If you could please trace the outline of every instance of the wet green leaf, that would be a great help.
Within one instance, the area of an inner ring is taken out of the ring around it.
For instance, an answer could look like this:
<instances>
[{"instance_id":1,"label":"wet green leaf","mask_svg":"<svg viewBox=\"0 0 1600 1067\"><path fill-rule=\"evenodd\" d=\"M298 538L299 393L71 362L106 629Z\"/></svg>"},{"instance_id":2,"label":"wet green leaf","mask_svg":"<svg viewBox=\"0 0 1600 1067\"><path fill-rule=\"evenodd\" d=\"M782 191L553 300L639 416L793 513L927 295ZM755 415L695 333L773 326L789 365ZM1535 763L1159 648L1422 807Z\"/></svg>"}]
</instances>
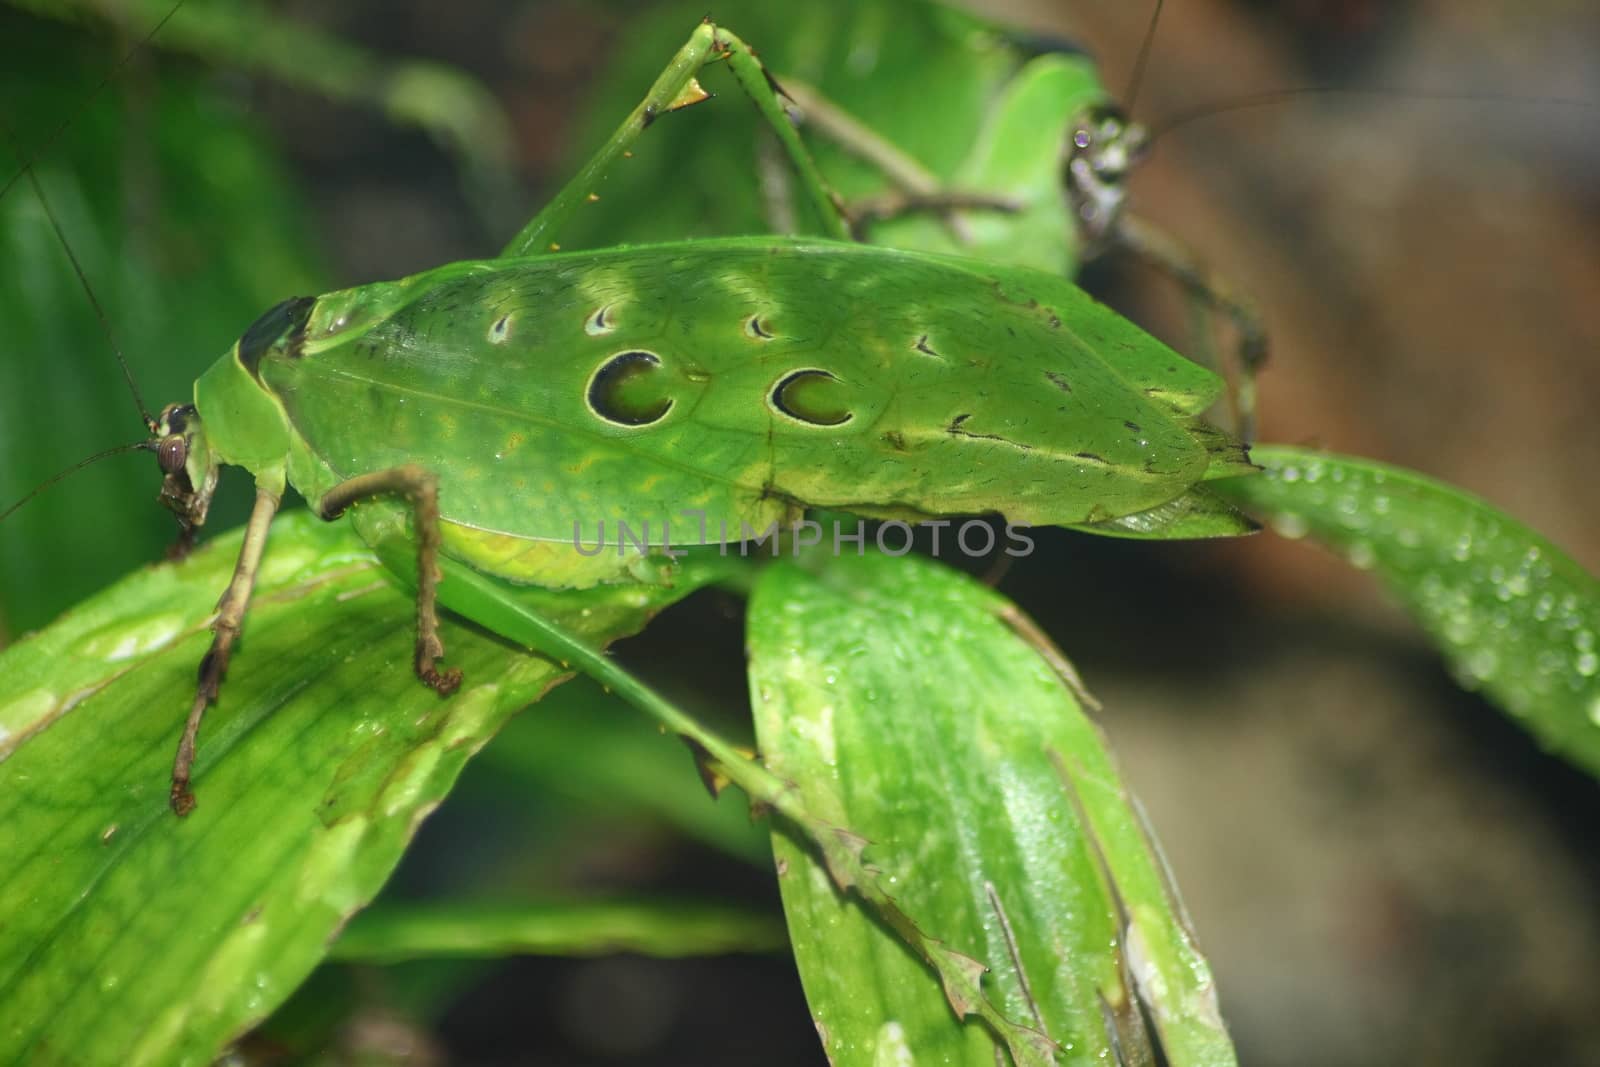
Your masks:
<instances>
[{"instance_id":1,"label":"wet green leaf","mask_svg":"<svg viewBox=\"0 0 1600 1067\"><path fill-rule=\"evenodd\" d=\"M167 810L168 774L214 606L240 546L238 532L217 538L184 563L142 569L0 656L0 851L7 863L0 904L0 1061L209 1063L220 1047L278 1005L323 957L334 934L382 886L422 818L443 799L467 760L508 717L564 677L561 668L473 629L443 620L449 662L463 667L467 681L457 696L441 700L411 675L413 606L347 526L322 524L300 512L276 522L251 610L220 699L202 728L195 786L200 807L184 820ZM608 589L588 597L554 623L598 645L642 625L651 611L694 587L686 582L671 590Z\"/></svg>"},{"instance_id":2,"label":"wet green leaf","mask_svg":"<svg viewBox=\"0 0 1600 1067\"><path fill-rule=\"evenodd\" d=\"M988 966L981 988L1009 1022L1013 1057L1021 1028L1050 1035L1059 1063L1108 1063L1116 1047L1128 1062L1153 1062L1138 999L1143 998L1171 1064L1232 1064L1232 1050L1218 1016L1210 976L1169 897L1161 869L1098 733L1072 693L1071 669L1007 600L961 575L921 558L843 557L817 561L815 572L787 562L765 571L751 600L751 682L759 741L770 769L792 781L812 809L861 835L867 861L892 899L948 957ZM934 974L886 929L840 893L803 845L780 833L774 840L791 936L812 1010L833 1063L925 1062L995 1064L998 1046L994 1034L975 1022L958 1023Z\"/></svg>"},{"instance_id":3,"label":"wet green leaf","mask_svg":"<svg viewBox=\"0 0 1600 1067\"><path fill-rule=\"evenodd\" d=\"M609 660L581 632L559 626L559 619L537 603L553 595L531 588L517 592L445 557L439 561L446 580L440 588L440 603L527 647L541 649L605 684L665 729L683 739L695 751L707 784L719 789L730 783L740 788L756 808L770 812L811 849L833 884L853 892L871 915L936 972L957 1015L975 1014L1000 1034L1018 1067L1049 1064L1051 1043L1041 1032L1006 1020L978 988L982 966L931 935L896 900L892 883L861 855L865 840L842 819L842 812L826 789L807 789L804 783L786 779L689 715ZM742 567L742 561L705 547L677 563L680 585L690 576L710 582ZM380 556L397 575L415 575L414 561L399 538L379 533L375 545Z\"/></svg>"},{"instance_id":4,"label":"wet green leaf","mask_svg":"<svg viewBox=\"0 0 1600 1067\"><path fill-rule=\"evenodd\" d=\"M1408 609L1445 654L1462 685L1482 691L1552 751L1600 776L1600 584L1558 547L1485 501L1414 472L1367 460L1278 445L1251 451L1266 476L1214 483L1213 487L1248 509L1270 518L1277 531L1291 537L1310 535L1343 553L1356 567L1372 570Z\"/></svg>"}]
</instances>

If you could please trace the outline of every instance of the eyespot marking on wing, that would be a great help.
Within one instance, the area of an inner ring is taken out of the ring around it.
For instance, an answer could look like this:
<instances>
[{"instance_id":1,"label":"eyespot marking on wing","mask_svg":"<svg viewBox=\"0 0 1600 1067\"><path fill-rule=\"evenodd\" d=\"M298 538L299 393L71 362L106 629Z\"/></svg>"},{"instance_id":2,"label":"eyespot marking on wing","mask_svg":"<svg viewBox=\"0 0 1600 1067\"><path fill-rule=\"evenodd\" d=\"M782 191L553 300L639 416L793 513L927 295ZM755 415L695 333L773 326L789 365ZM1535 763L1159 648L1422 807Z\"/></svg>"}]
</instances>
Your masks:
<instances>
[{"instance_id":1,"label":"eyespot marking on wing","mask_svg":"<svg viewBox=\"0 0 1600 1067\"><path fill-rule=\"evenodd\" d=\"M805 368L790 372L777 381L769 392L768 401L771 408L789 419L809 426L825 428L841 426L854 418L854 414L843 405L843 397L838 395L844 383L831 372L816 368Z\"/></svg>"},{"instance_id":2,"label":"eyespot marking on wing","mask_svg":"<svg viewBox=\"0 0 1600 1067\"><path fill-rule=\"evenodd\" d=\"M601 336L612 332L615 328L615 324L612 305L608 304L599 307L587 317L584 328L587 335L592 336Z\"/></svg>"},{"instance_id":3,"label":"eyespot marking on wing","mask_svg":"<svg viewBox=\"0 0 1600 1067\"><path fill-rule=\"evenodd\" d=\"M654 424L665 418L676 402L670 397L649 395L648 383L655 378L661 365L661 358L653 353L640 350L629 350L612 355L601 364L590 378L585 397L588 409L601 419L614 425L633 428Z\"/></svg>"}]
</instances>

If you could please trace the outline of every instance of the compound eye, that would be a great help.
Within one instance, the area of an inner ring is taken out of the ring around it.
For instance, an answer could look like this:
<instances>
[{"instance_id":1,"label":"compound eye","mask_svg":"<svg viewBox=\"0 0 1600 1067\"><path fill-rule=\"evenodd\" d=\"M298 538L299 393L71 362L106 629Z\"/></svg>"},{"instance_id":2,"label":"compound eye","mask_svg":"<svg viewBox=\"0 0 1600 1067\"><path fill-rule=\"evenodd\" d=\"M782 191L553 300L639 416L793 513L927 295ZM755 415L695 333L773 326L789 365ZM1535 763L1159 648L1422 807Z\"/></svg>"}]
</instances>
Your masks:
<instances>
[{"instance_id":1,"label":"compound eye","mask_svg":"<svg viewBox=\"0 0 1600 1067\"><path fill-rule=\"evenodd\" d=\"M185 432L191 419L197 415L196 407L190 403L172 403L163 408L157 421L157 426L167 434L181 434Z\"/></svg>"},{"instance_id":2,"label":"compound eye","mask_svg":"<svg viewBox=\"0 0 1600 1067\"><path fill-rule=\"evenodd\" d=\"M188 450L187 442L183 436L175 434L164 438L157 446L157 456L160 467L166 475L179 476L185 472Z\"/></svg>"}]
</instances>

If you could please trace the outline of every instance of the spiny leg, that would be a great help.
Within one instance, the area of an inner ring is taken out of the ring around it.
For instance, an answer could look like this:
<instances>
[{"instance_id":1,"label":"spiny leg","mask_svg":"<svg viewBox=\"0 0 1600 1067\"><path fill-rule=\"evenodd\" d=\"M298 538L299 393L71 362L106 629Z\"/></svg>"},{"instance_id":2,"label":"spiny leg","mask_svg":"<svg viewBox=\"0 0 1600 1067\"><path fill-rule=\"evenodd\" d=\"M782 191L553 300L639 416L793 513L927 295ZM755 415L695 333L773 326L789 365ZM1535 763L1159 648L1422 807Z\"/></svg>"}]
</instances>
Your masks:
<instances>
[{"instance_id":1,"label":"spiny leg","mask_svg":"<svg viewBox=\"0 0 1600 1067\"><path fill-rule=\"evenodd\" d=\"M925 195L891 193L852 202L848 208L853 229L861 239L872 222L888 220L915 213L936 213L944 217L960 242L971 240L967 228L962 226L956 212L977 210L1016 215L1024 209L1022 203L1013 198L976 192L944 191Z\"/></svg>"},{"instance_id":2,"label":"spiny leg","mask_svg":"<svg viewBox=\"0 0 1600 1067\"><path fill-rule=\"evenodd\" d=\"M726 56L730 69L782 146L822 225L825 236L848 241L851 235L842 200L823 177L813 158L802 142L781 100L783 89L744 42L724 29L717 29L717 43L721 55Z\"/></svg>"},{"instance_id":3,"label":"spiny leg","mask_svg":"<svg viewBox=\"0 0 1600 1067\"><path fill-rule=\"evenodd\" d=\"M1113 241L1172 278L1211 313L1226 316L1232 323L1238 339L1234 349L1239 377L1236 390L1237 434L1248 444L1254 440L1256 400L1255 377L1268 358L1268 344L1264 326L1257 312L1245 299L1234 294L1229 286L1175 240L1155 227L1130 214L1125 214L1119 219Z\"/></svg>"},{"instance_id":4,"label":"spiny leg","mask_svg":"<svg viewBox=\"0 0 1600 1067\"><path fill-rule=\"evenodd\" d=\"M1013 927L996 887L992 881L984 880L984 891L1005 943L1023 998L1029 1009L1035 1028L1042 1033L1047 1033L1048 1029L1029 981L1025 965Z\"/></svg>"},{"instance_id":5,"label":"spiny leg","mask_svg":"<svg viewBox=\"0 0 1600 1067\"><path fill-rule=\"evenodd\" d=\"M206 709L216 700L234 643L240 631L266 543L270 525L280 502L282 489L258 486L256 500L246 527L243 543L233 576L219 603L212 644L201 662L197 692L175 757L169 802L173 811L180 816L188 814L196 805L190 786L190 778L194 762L198 730Z\"/></svg>"},{"instance_id":6,"label":"spiny leg","mask_svg":"<svg viewBox=\"0 0 1600 1067\"><path fill-rule=\"evenodd\" d=\"M415 464L407 464L386 470L355 477L341 483L324 495L319 504L319 516L331 522L357 501L381 495L397 494L406 496L412 504L418 548L417 573L415 671L419 679L442 695L449 695L459 687L462 677L460 669L438 670L437 661L444 656L444 648L438 633L436 606L439 572L440 524L436 476Z\"/></svg>"},{"instance_id":7,"label":"spiny leg","mask_svg":"<svg viewBox=\"0 0 1600 1067\"><path fill-rule=\"evenodd\" d=\"M786 77L782 89L799 111L794 116L799 123L810 127L844 151L877 170L893 185L903 193L914 196L932 196L944 190L940 178L913 156L807 83Z\"/></svg>"},{"instance_id":8,"label":"spiny leg","mask_svg":"<svg viewBox=\"0 0 1600 1067\"><path fill-rule=\"evenodd\" d=\"M983 210L1016 213L1023 206L1013 199L981 192L946 188L938 176L902 148L804 82L785 77L782 91L796 106L789 112L798 124L808 127L847 153L881 173L894 192L854 202L845 211L859 239L869 223L920 212L941 214L958 241L967 239L956 210Z\"/></svg>"},{"instance_id":9,"label":"spiny leg","mask_svg":"<svg viewBox=\"0 0 1600 1067\"><path fill-rule=\"evenodd\" d=\"M779 101L779 88L747 45L731 32L707 22L701 24L659 77L645 97L579 172L501 251L501 258L537 255L555 249L554 237L564 222L582 205L589 202L601 179L626 153L642 132L660 115L704 100L708 96L694 78L706 64L724 60L782 146L818 216L825 236L848 241L851 236L839 198L828 186Z\"/></svg>"}]
</instances>

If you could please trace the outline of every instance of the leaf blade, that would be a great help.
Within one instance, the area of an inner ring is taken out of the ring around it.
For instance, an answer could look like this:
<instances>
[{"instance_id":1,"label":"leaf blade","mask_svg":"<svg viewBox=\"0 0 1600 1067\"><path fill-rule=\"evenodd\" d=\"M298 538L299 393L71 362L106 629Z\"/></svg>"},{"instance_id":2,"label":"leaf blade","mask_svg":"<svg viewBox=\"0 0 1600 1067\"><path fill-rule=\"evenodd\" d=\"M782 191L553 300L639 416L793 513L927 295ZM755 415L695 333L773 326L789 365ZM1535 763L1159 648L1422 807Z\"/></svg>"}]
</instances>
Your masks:
<instances>
[{"instance_id":1,"label":"leaf blade","mask_svg":"<svg viewBox=\"0 0 1600 1067\"><path fill-rule=\"evenodd\" d=\"M1311 535L1377 575L1439 646L1463 685L1478 689L1536 737L1542 746L1597 776L1600 770L1600 583L1553 543L1481 499L1415 472L1369 460L1286 446L1253 448L1251 457L1264 468L1262 476L1212 483L1212 488L1254 512L1271 517L1278 530L1290 536Z\"/></svg>"},{"instance_id":2,"label":"leaf blade","mask_svg":"<svg viewBox=\"0 0 1600 1067\"><path fill-rule=\"evenodd\" d=\"M279 517L230 678L202 730L195 814L180 821L166 810L167 773L215 597L231 568L238 532L218 538L182 565L147 568L0 656L0 721L22 723L19 704L35 716L0 765L0 852L13 860L0 899L0 1059L48 1055L75 1061L210 1062L220 1047L280 1003L325 954L330 937L382 886L423 817L443 799L468 759L508 717L562 679L563 669L474 629L443 620L450 661L466 670L467 682L454 698L439 699L410 676L412 606L345 524L323 524L302 513ZM608 592L562 621L599 644L641 625L652 609L691 590L687 584L671 590ZM40 715L39 686L43 648L55 664L67 656L71 685L52 715ZM165 641L119 642L117 619L139 628L151 603L170 615Z\"/></svg>"},{"instance_id":3,"label":"leaf blade","mask_svg":"<svg viewBox=\"0 0 1600 1067\"><path fill-rule=\"evenodd\" d=\"M1154 995L1153 1015L1172 1063L1232 1063L1232 1051L1217 1015L1208 972L1166 895L1167 887L1094 725L1083 716L1051 657L1003 598L925 560L844 556L816 563L817 574L788 563L764 572L750 606L751 681L761 747L771 769L797 784L808 805L865 836L867 854L897 903L945 952L992 967L983 989L1016 1031L1005 1031L1014 1059L1025 1030L1047 1033L1058 1045L1056 1062L1095 1063L1118 1047L1134 1062L1150 1062L1135 994ZM774 842L797 961L828 1050L838 1063L871 1062L874 1055L946 1056L950 1062L992 1064L997 1046L983 1029L955 1022L927 971L832 887L806 851L780 835ZM1137 967L1120 952L1128 916L1141 935Z\"/></svg>"}]
</instances>

